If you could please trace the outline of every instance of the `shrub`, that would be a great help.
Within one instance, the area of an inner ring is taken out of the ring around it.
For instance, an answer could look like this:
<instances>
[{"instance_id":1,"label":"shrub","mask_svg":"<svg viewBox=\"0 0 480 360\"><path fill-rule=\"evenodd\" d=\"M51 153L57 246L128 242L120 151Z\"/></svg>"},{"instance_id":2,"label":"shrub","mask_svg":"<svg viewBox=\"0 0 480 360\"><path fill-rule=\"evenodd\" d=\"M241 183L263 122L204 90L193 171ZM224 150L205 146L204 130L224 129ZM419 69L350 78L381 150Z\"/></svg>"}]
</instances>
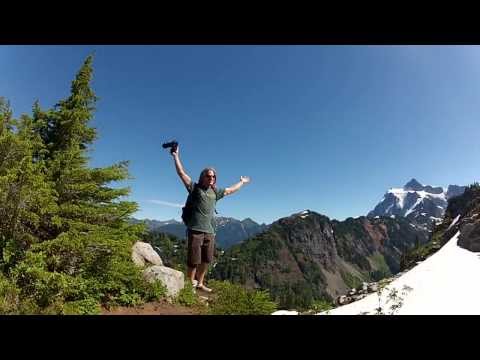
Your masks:
<instances>
[{"instance_id":1,"label":"shrub","mask_svg":"<svg viewBox=\"0 0 480 360\"><path fill-rule=\"evenodd\" d=\"M92 260L83 250L75 252L77 259L67 264L61 264L52 259L55 255L65 250L67 246L52 246L46 242L34 247L27 253L25 259L16 266L12 272L15 283L21 290L21 298L29 298L41 308L48 309L48 313L65 313L62 303L72 303L66 307L68 313L78 313L74 308L79 308L79 312L90 313L94 306L86 305L94 302L108 305L121 305L132 306L139 305L147 301L157 300L165 296L166 290L161 283L157 282L150 284L143 279L140 270L136 268L127 256L107 256L101 261ZM75 242L65 238L65 242L71 246ZM52 262L58 267L52 269ZM59 245L58 238L55 242Z\"/></svg>"},{"instance_id":2,"label":"shrub","mask_svg":"<svg viewBox=\"0 0 480 360\"><path fill-rule=\"evenodd\" d=\"M18 310L19 295L19 291L15 285L10 281L2 275L0 273L0 314L15 314Z\"/></svg>"},{"instance_id":3,"label":"shrub","mask_svg":"<svg viewBox=\"0 0 480 360\"><path fill-rule=\"evenodd\" d=\"M313 302L313 304L311 310L316 313L322 312L330 310L334 308L334 306L330 301L324 300L317 300Z\"/></svg>"},{"instance_id":4,"label":"shrub","mask_svg":"<svg viewBox=\"0 0 480 360\"><path fill-rule=\"evenodd\" d=\"M184 287L179 293L178 297L176 299L176 303L186 306L190 307L199 304L198 298L194 291L193 287L190 281L187 280Z\"/></svg>"},{"instance_id":5,"label":"shrub","mask_svg":"<svg viewBox=\"0 0 480 360\"><path fill-rule=\"evenodd\" d=\"M100 305L96 299L92 298L87 298L87 299L76 301L71 302L67 302L63 304L62 314L67 315L93 315L100 314L101 310Z\"/></svg>"},{"instance_id":6,"label":"shrub","mask_svg":"<svg viewBox=\"0 0 480 360\"><path fill-rule=\"evenodd\" d=\"M267 315L273 313L277 308L277 304L271 300L268 291L260 291L248 289L236 284L232 284L227 281L211 281L210 285L214 291L213 299L210 308L210 314L219 315Z\"/></svg>"}]
</instances>

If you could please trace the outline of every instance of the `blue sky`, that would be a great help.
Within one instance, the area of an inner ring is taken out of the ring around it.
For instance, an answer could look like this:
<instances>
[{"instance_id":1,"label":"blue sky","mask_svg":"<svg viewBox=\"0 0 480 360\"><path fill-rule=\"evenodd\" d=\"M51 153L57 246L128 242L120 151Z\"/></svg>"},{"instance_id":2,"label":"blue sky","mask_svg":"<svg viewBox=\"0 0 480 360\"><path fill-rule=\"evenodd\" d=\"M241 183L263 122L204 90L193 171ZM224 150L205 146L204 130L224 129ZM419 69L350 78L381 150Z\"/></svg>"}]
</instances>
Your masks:
<instances>
[{"instance_id":1,"label":"blue sky","mask_svg":"<svg viewBox=\"0 0 480 360\"><path fill-rule=\"evenodd\" d=\"M187 194L175 172L171 155L161 148L161 143L174 138L179 140L181 158L189 175L196 180L203 167L212 166L218 170L218 184L223 187L236 183L241 175L249 175L253 181L237 193L220 201L217 208L221 215L267 223L307 208L339 220L364 215L378 203L389 187L400 187L413 177L422 183L437 186L468 184L479 179L478 160L480 156L480 48L475 46L110 46L0 46L0 95L10 100L15 115L30 113L33 102L38 98L43 107L49 107L68 95L71 81L87 55L94 52L94 90L100 98L92 125L98 129L99 137L91 151L91 166L106 166L122 160L131 160L130 172L134 179L121 183L132 188L130 199L137 201L140 207L136 217L163 220L180 217L180 208L170 204L183 204Z\"/></svg>"}]
</instances>

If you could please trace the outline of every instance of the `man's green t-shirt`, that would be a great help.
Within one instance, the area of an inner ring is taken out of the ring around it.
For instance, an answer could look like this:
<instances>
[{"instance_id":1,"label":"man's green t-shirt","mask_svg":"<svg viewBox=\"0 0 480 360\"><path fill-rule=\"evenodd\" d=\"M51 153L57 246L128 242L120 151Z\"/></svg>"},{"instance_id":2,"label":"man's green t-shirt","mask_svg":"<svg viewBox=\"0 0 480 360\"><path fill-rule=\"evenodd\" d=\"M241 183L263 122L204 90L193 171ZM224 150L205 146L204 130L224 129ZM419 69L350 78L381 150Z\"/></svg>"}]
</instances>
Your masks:
<instances>
[{"instance_id":1,"label":"man's green t-shirt","mask_svg":"<svg viewBox=\"0 0 480 360\"><path fill-rule=\"evenodd\" d=\"M224 197L225 188L216 188L215 191L210 187L206 190L199 186L195 183L191 183L187 188L188 192L191 193L195 190L192 195L192 202L193 210L191 219L188 225L189 229L203 232L211 234L215 234L216 230L216 227L214 214L216 202Z\"/></svg>"}]
</instances>

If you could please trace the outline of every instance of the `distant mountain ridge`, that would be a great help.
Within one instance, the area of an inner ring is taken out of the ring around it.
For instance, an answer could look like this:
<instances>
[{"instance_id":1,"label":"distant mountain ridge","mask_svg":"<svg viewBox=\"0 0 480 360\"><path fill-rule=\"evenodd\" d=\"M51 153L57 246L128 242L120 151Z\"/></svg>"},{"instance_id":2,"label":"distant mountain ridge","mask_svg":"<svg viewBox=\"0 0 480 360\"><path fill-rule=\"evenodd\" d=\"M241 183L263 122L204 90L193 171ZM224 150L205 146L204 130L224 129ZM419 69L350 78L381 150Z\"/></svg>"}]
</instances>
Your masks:
<instances>
[{"instance_id":1,"label":"distant mountain ridge","mask_svg":"<svg viewBox=\"0 0 480 360\"><path fill-rule=\"evenodd\" d=\"M216 242L219 247L226 249L233 245L241 242L248 238L268 229L268 225L264 224L258 224L250 218L247 218L241 221L230 217L216 217L217 225L217 229ZM186 234L186 228L184 224L173 219L164 221L145 219L146 220L131 219L135 223L144 222L150 231L156 231L171 234L179 238L185 238Z\"/></svg>"}]
</instances>

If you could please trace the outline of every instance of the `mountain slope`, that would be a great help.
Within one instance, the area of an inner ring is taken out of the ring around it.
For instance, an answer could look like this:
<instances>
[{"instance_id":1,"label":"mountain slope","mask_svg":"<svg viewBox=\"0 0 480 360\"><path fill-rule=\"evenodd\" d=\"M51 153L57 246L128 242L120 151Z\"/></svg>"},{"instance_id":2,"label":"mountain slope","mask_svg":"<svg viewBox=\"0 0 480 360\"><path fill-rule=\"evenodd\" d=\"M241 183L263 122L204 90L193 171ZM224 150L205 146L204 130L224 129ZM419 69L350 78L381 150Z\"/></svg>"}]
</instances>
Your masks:
<instances>
[{"instance_id":1,"label":"mountain slope","mask_svg":"<svg viewBox=\"0 0 480 360\"><path fill-rule=\"evenodd\" d=\"M447 241L453 237L458 230L461 230L458 245L472 251L480 251L480 185L474 184L465 189L464 194L450 199L445 213L444 220L436 225L432 234L430 241L407 252L401 262L401 270L412 268L418 261L423 261L441 248Z\"/></svg>"},{"instance_id":2,"label":"mountain slope","mask_svg":"<svg viewBox=\"0 0 480 360\"><path fill-rule=\"evenodd\" d=\"M480 260L478 254L469 251L458 246L459 231L447 243L444 247L428 259L394 281L383 291L380 297L376 294L371 294L361 300L329 311L332 315L376 314L380 302L383 313L388 314L422 315L437 314L445 315L450 314L480 314L480 283L478 279L480 275ZM388 299L388 295L392 294L392 290L397 290L399 295L403 298L401 305L396 312L391 306L397 304Z\"/></svg>"},{"instance_id":3,"label":"mountain slope","mask_svg":"<svg viewBox=\"0 0 480 360\"><path fill-rule=\"evenodd\" d=\"M250 287L269 289L281 306L306 308L316 299L332 299L364 281L377 280L399 271L400 258L403 251L414 246L416 242L423 243L427 241L427 232L416 229L406 220L385 218L373 219L362 217L355 219L350 218L340 222L314 212L306 211L281 219L273 223L268 230L233 247L220 258L212 274L217 278L225 279L243 284Z\"/></svg>"},{"instance_id":4,"label":"mountain slope","mask_svg":"<svg viewBox=\"0 0 480 360\"><path fill-rule=\"evenodd\" d=\"M477 183L467 187L462 195L450 199L445 215L444 221L435 228L431 241L413 250L407 257L406 268L411 269L388 285L381 295L372 294L356 302L329 311L330 314L375 314L380 303L383 307L382 313L392 313L391 305L396 303L391 298L392 291L396 291L403 298L401 306L393 313L400 314L480 314L480 284L478 280L480 273L480 187Z\"/></svg>"}]
</instances>

